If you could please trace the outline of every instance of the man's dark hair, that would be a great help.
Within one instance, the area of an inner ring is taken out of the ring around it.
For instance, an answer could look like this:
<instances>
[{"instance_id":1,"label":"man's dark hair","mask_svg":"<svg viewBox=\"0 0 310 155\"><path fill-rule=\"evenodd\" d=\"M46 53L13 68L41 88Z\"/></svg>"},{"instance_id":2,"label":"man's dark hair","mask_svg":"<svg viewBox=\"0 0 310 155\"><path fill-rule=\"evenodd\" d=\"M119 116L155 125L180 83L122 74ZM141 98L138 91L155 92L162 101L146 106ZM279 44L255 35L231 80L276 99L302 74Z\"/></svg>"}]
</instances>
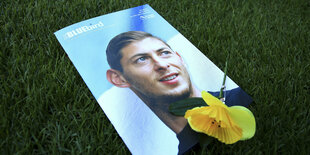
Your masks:
<instances>
[{"instance_id":1,"label":"man's dark hair","mask_svg":"<svg viewBox=\"0 0 310 155\"><path fill-rule=\"evenodd\" d=\"M125 47L133 42L142 40L149 37L155 38L161 41L167 45L170 49L170 46L165 43L164 41L157 37L156 37L149 33L141 31L129 31L120 34L114 37L109 43L106 50L106 54L108 63L112 69L115 69L121 72L123 72L123 69L120 62L122 55L121 50Z\"/></svg>"}]
</instances>

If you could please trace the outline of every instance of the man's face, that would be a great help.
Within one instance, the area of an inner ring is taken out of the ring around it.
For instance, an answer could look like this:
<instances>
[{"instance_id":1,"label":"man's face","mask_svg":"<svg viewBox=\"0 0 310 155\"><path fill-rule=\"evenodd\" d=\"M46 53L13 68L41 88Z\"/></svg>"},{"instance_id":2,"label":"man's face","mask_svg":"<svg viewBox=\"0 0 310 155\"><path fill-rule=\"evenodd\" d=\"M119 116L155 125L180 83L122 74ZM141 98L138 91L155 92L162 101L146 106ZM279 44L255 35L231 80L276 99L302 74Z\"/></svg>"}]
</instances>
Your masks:
<instances>
[{"instance_id":1,"label":"man's face","mask_svg":"<svg viewBox=\"0 0 310 155\"><path fill-rule=\"evenodd\" d=\"M123 68L123 75L124 77L130 85L130 87L139 97L143 96L152 99L156 100L173 101L188 97L192 92L192 88L189 75L184 65L182 58L175 52L170 49L166 44L159 40L155 38L148 37L140 41L136 41L128 45L122 49L122 55L121 64Z\"/></svg>"}]
</instances>

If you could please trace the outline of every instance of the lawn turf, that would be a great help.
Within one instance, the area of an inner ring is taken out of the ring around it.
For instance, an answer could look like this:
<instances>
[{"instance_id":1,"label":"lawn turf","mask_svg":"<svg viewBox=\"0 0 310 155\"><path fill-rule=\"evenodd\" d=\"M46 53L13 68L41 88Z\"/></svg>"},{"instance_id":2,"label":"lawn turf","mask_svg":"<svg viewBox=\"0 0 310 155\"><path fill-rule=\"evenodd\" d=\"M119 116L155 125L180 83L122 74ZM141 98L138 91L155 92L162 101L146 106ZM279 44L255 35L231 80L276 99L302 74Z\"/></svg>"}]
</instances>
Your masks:
<instances>
[{"instance_id":1,"label":"lawn turf","mask_svg":"<svg viewBox=\"0 0 310 155\"><path fill-rule=\"evenodd\" d=\"M223 0L209 1L197 0L179 1L175 0L167 1L138 1L78 0L74 1L64 0L49 1L45 0L13 1L5 0L0 2L1 13L0 20L1 33L0 48L0 92L1 96L0 113L0 154L131 154L103 112L53 34L55 31L80 21L117 11L141 5L148 4L152 7L218 66L223 70L227 54L232 55L229 64L228 75L255 100L249 108L256 116L257 130L255 136L250 140L238 142L232 145L226 145L216 141L210 144L207 148L191 150L189 154L310 154L310 116L309 112L310 88L310 2L306 0L259 1Z\"/></svg>"}]
</instances>

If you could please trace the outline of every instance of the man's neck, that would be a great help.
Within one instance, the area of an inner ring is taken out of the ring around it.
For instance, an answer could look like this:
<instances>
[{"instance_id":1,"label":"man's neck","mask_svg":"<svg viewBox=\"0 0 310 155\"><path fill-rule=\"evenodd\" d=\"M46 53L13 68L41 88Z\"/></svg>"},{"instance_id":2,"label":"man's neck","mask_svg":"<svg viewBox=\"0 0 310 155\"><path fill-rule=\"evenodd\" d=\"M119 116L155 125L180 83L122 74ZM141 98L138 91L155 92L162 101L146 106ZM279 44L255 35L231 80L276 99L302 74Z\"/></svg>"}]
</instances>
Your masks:
<instances>
[{"instance_id":1,"label":"man's neck","mask_svg":"<svg viewBox=\"0 0 310 155\"><path fill-rule=\"evenodd\" d=\"M181 132L184 127L186 126L187 122L187 121L184 117L180 116L173 115L173 114L169 112L169 105L172 103L163 102L159 101L155 103L152 103L144 101L153 112L172 130L177 134ZM190 97L201 97L200 91L195 87L193 87L193 90L191 95L190 93ZM157 106L152 106L155 105Z\"/></svg>"}]
</instances>

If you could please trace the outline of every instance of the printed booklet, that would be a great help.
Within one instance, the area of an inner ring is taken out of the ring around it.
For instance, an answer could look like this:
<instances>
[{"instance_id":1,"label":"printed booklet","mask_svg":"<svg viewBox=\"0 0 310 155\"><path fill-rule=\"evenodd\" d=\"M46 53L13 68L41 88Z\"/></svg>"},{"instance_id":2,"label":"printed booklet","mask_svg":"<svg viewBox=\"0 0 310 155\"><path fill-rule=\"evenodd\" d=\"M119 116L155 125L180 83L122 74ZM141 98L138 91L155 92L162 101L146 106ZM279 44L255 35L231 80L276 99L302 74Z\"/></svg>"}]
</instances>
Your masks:
<instances>
[{"instance_id":1,"label":"printed booklet","mask_svg":"<svg viewBox=\"0 0 310 155\"><path fill-rule=\"evenodd\" d=\"M217 93L222 85L224 73L151 7L148 4L100 16L71 25L55 32L56 37L101 107L132 154L155 154L182 154L197 144L198 140L181 120L183 119L167 113L169 103L199 94L202 90ZM227 76L226 83L226 104L248 106L253 100Z\"/></svg>"}]
</instances>

